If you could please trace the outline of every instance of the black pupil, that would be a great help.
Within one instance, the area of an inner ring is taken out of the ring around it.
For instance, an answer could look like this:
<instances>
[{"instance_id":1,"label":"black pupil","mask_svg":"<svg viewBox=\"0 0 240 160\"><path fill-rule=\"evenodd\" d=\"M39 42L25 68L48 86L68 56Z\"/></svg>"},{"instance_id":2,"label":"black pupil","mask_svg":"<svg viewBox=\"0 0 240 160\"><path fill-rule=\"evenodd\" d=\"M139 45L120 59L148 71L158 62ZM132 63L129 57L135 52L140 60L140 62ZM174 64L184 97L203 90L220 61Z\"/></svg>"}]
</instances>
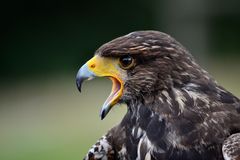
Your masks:
<instances>
[{"instance_id":1,"label":"black pupil","mask_svg":"<svg viewBox=\"0 0 240 160\"><path fill-rule=\"evenodd\" d=\"M127 57L122 57L120 60L123 66L125 67L129 66L132 62L132 58L129 56L125 56Z\"/></svg>"}]
</instances>

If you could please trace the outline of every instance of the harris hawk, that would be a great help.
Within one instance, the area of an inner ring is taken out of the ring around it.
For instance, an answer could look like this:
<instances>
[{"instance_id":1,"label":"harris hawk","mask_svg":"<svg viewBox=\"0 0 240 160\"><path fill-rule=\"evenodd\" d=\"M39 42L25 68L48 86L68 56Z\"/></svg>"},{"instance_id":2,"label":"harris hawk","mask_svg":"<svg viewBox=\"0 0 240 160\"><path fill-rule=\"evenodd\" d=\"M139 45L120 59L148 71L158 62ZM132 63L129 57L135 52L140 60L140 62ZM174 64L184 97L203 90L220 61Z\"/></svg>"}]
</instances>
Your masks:
<instances>
[{"instance_id":1,"label":"harris hawk","mask_svg":"<svg viewBox=\"0 0 240 160\"><path fill-rule=\"evenodd\" d=\"M108 77L113 83L111 92L104 104L100 112L101 120L105 117L114 105L124 102L127 106L127 112L122 121L116 126L111 129L101 138L91 148L84 159L89 160L101 159L103 160L122 159L131 160L135 159L140 160L234 160L240 160L240 100L222 87L202 68L198 65L192 56L182 45L169 35L158 31L137 31L115 39L101 46L95 53L94 57L84 64L77 73L76 82L80 92L82 82L96 77Z\"/></svg>"}]
</instances>

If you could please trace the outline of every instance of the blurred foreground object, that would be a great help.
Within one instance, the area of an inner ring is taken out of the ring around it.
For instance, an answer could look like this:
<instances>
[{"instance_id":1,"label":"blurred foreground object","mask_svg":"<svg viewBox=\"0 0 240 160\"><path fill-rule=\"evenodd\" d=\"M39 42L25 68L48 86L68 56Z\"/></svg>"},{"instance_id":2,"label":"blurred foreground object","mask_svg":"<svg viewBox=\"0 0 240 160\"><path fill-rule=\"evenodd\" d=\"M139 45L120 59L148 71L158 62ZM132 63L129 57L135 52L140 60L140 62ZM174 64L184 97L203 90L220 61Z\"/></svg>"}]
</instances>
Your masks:
<instances>
[{"instance_id":1,"label":"blurred foreground object","mask_svg":"<svg viewBox=\"0 0 240 160\"><path fill-rule=\"evenodd\" d=\"M101 119L105 117L112 107L119 103L126 103L128 108L127 112L121 123L113 128L94 145L89 151L85 159L182 159L186 160L199 159L219 160L224 159L229 160L236 160L240 159L240 152L239 148L240 140L240 100L222 87L203 69L197 64L191 54L178 42L167 34L155 31L137 31L113 40L100 47L96 52L94 57L81 67L77 75L77 85L80 91L82 82L97 77L107 77L111 79L113 83L111 94L104 103L100 113Z\"/></svg>"}]
</instances>

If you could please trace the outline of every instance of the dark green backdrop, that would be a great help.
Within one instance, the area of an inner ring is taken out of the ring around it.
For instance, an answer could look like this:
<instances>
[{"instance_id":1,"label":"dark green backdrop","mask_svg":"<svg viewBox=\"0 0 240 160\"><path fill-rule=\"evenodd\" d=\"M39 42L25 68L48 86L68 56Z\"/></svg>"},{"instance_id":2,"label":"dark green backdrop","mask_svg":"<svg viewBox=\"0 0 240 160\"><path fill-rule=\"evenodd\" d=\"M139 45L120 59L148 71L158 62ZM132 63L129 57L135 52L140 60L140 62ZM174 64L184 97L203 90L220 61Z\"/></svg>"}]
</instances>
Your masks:
<instances>
[{"instance_id":1,"label":"dark green backdrop","mask_svg":"<svg viewBox=\"0 0 240 160\"><path fill-rule=\"evenodd\" d=\"M179 2L171 0L167 1L153 0L123 0L119 1L107 0L102 1L98 0L94 1L81 0L77 1L66 1L62 0L50 1L46 0L28 1L13 1L1 2L1 51L0 66L1 76L1 80L7 80L15 78L28 77L34 75L42 75L58 72L73 72L85 61L89 58L100 45L118 36L137 30L144 30L151 29L163 31L169 33L175 37L195 54L201 54L205 57L224 58L228 57L239 58L240 48L240 4L238 0L226 1L221 2L214 0L210 2L206 0L189 2L186 0Z\"/></svg>"}]
</instances>

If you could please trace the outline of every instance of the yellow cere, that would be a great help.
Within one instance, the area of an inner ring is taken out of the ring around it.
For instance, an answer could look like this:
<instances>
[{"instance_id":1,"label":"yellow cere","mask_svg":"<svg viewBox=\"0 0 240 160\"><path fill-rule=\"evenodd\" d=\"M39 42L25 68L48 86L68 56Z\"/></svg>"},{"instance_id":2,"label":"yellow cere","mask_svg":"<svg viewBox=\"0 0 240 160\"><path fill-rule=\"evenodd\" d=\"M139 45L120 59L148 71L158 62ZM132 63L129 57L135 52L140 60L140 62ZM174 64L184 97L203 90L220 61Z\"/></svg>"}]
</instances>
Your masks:
<instances>
[{"instance_id":1,"label":"yellow cere","mask_svg":"<svg viewBox=\"0 0 240 160\"><path fill-rule=\"evenodd\" d=\"M114 78L119 77L119 72L116 67L117 63L118 65L118 60L116 59L105 57L101 57L97 55L98 56L95 56L87 62L87 65L90 71L91 71L97 76L102 77L109 76L113 76Z\"/></svg>"},{"instance_id":2,"label":"yellow cere","mask_svg":"<svg viewBox=\"0 0 240 160\"><path fill-rule=\"evenodd\" d=\"M97 55L95 56L87 62L88 69L96 75L96 76L101 77L107 77L111 80L113 84L111 93L107 100L107 102L111 104L112 105L116 104L119 99L122 95L123 89L123 82L120 76L120 72L118 67L118 63L119 63L118 59L111 58L105 57L101 57Z\"/></svg>"}]
</instances>

